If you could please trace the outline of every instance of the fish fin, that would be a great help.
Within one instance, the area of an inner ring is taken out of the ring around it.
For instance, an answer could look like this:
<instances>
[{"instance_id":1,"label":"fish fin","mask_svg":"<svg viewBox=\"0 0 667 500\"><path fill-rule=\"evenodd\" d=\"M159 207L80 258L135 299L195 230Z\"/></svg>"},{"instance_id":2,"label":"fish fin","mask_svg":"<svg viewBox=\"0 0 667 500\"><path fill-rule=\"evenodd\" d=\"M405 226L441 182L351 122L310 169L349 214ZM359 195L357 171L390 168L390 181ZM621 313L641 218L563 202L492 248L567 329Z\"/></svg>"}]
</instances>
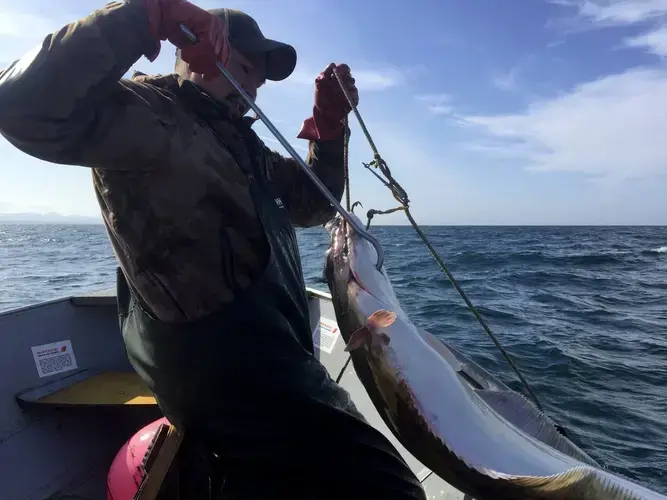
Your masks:
<instances>
[{"instance_id":1,"label":"fish fin","mask_svg":"<svg viewBox=\"0 0 667 500\"><path fill-rule=\"evenodd\" d=\"M387 327L394 323L397 316L395 312L384 309L382 309L373 313L368 319L368 326L378 328Z\"/></svg>"},{"instance_id":2,"label":"fish fin","mask_svg":"<svg viewBox=\"0 0 667 500\"><path fill-rule=\"evenodd\" d=\"M367 327L363 327L353 332L344 350L349 352L357 349L362 346L365 341L370 337L370 331Z\"/></svg>"}]
</instances>

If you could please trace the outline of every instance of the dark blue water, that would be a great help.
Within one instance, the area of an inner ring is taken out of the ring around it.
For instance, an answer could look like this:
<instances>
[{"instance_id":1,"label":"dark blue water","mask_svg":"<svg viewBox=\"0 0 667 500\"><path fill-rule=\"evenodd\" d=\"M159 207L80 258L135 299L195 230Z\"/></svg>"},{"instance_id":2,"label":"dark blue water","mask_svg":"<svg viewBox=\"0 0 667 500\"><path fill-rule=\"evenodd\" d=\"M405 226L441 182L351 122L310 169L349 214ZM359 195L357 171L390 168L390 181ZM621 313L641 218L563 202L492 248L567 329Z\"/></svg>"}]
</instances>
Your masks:
<instances>
[{"instance_id":1,"label":"dark blue water","mask_svg":"<svg viewBox=\"0 0 667 500\"><path fill-rule=\"evenodd\" d=\"M429 227L424 230L534 389L549 414L567 429L572 439L610 469L667 494L667 267L667 228L638 227ZM20 226L0 225L0 310L65 295L113 285L114 260L102 226ZM510 370L411 227L378 227L373 230L385 248L387 269L403 307L415 323L456 346L517 390L521 388ZM322 228L298 232L307 285L327 289L321 278L328 237Z\"/></svg>"}]
</instances>

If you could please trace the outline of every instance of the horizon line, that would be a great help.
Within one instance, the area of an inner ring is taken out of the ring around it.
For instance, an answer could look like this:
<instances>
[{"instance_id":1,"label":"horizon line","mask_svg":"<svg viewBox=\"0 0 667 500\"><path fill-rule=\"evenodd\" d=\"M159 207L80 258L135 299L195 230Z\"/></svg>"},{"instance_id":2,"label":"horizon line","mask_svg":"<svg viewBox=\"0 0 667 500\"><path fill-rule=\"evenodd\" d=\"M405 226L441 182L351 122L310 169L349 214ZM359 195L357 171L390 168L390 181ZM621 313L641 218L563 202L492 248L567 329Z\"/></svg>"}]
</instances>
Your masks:
<instances>
[{"instance_id":1,"label":"horizon line","mask_svg":"<svg viewBox=\"0 0 667 500\"><path fill-rule=\"evenodd\" d=\"M431 223L427 224L419 224L419 227L474 227L485 228L496 227L500 228L543 227L644 227L667 228L667 223L561 223ZM65 225L104 226L104 221L55 221L32 219L10 219L0 220L0 225L4 224L19 225ZM370 228L400 227L411 228L412 224L375 224ZM318 225L310 228L295 227L296 230L309 230L321 228L322 226ZM74 218L88 218L88 216L71 216Z\"/></svg>"}]
</instances>

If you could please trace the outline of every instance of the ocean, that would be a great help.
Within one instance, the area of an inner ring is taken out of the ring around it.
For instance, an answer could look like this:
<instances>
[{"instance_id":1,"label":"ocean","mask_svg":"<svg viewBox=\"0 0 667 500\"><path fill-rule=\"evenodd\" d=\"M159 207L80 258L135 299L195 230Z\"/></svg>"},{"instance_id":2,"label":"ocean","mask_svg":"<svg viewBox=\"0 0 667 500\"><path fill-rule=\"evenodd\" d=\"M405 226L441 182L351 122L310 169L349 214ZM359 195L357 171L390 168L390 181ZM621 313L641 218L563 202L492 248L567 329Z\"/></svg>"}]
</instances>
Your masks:
<instances>
[{"instance_id":1,"label":"ocean","mask_svg":"<svg viewBox=\"0 0 667 500\"><path fill-rule=\"evenodd\" d=\"M567 430L569 437L608 468L667 494L667 281L667 227L425 227L425 232L531 385L549 415ZM102 225L5 225L0 225L0 311L58 297L113 286L115 261ZM377 227L373 230L385 249L385 266L404 309L417 324L463 351L515 389L522 387L411 227ZM321 274L328 238L323 228L298 231L307 285L327 290Z\"/></svg>"}]
</instances>

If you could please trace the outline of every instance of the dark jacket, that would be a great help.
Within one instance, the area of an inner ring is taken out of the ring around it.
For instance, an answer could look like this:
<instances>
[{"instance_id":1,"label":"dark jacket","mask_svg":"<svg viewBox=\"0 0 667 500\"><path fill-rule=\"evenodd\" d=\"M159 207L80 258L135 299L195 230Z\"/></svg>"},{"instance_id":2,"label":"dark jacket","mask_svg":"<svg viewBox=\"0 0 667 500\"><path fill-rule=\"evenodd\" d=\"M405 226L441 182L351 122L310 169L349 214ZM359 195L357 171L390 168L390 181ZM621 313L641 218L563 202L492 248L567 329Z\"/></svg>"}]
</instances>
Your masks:
<instances>
[{"instance_id":1,"label":"dark jacket","mask_svg":"<svg viewBox=\"0 0 667 500\"><path fill-rule=\"evenodd\" d=\"M93 169L93 183L113 248L123 271L140 298L157 318L171 323L198 320L234 300L234 290L246 289L263 270L268 257L268 247L241 169L251 161L238 133L238 124L229 119L226 109L190 83L175 76L121 78L151 45L149 28L142 1L114 2L46 37L38 50L27 54L0 73L0 134L25 153L49 162L85 166ZM324 224L335 212L294 161L264 147L266 173L294 226L307 227ZM339 200L343 192L343 137L335 141L310 143L307 162Z\"/></svg>"},{"instance_id":2,"label":"dark jacket","mask_svg":"<svg viewBox=\"0 0 667 500\"><path fill-rule=\"evenodd\" d=\"M117 281L120 325L130 362L155 394L163 413L187 434L217 450L224 463L228 498L271 498L425 498L419 482L389 441L365 421L345 391L333 381L314 354L309 314L294 226L323 225L335 212L295 162L267 149L244 120L231 120L224 105L214 101L193 84L176 76L120 78L152 46L143 1L131 0L125 3L115 2L47 37L39 48L0 73L0 133L19 149L44 161L92 167L94 186L108 232L122 270ZM343 191L343 137L330 142L311 142L308 163L339 200Z\"/></svg>"}]
</instances>

